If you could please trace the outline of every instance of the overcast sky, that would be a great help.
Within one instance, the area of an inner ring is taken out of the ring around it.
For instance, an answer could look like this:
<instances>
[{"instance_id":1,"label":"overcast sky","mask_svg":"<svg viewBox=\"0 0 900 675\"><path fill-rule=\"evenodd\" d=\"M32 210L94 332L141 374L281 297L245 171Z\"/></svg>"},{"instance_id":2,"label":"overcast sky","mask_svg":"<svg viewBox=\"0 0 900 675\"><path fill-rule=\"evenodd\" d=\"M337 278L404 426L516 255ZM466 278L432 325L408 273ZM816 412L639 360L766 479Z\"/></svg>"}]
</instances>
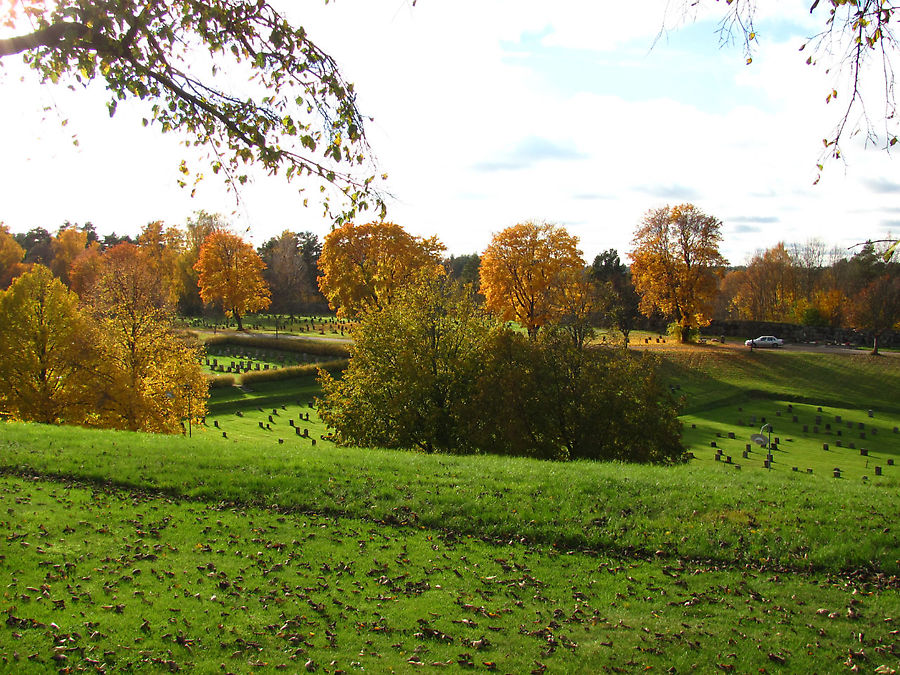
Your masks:
<instances>
[{"instance_id":1,"label":"overcast sky","mask_svg":"<svg viewBox=\"0 0 900 675\"><path fill-rule=\"evenodd\" d=\"M380 170L388 173L389 219L420 235L437 235L455 255L483 251L495 231L530 218L562 224L579 237L587 261L610 246L626 254L635 228L648 209L689 201L723 221L723 252L733 264L743 264L757 249L816 237L843 247L900 231L900 181L895 160L881 151L848 142L844 162L828 162L821 181L813 186L823 138L829 134L843 109L824 102L834 77L807 66L798 48L824 18L808 15L808 0L759 1L777 14L758 18L759 49L748 66L740 46L720 46L715 15L704 15L658 38L668 0L629 3L511 0L403 0L339 0L334 4L285 2L299 24L335 58L357 89L361 111L375 118L367 130ZM295 186L262 176L243 192L240 206L213 176L201 183L194 199L176 185L178 161L186 155L177 138L140 127L141 110L121 105L115 118L109 119L102 90L36 86L14 58L0 66L2 160L0 164L0 219L19 232L39 225L53 231L64 221L93 222L100 232L136 233L143 224L158 218L177 225L197 209L223 213L257 245L286 228L326 234L331 226L316 208L303 208Z\"/></svg>"}]
</instances>

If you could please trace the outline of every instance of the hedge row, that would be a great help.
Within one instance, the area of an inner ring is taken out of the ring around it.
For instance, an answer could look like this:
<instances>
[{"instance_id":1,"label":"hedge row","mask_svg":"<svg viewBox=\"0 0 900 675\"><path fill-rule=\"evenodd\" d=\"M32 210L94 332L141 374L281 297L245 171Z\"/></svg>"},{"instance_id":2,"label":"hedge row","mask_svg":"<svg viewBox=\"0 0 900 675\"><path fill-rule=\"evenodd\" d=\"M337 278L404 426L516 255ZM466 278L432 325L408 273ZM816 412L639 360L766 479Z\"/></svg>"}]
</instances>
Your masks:
<instances>
[{"instance_id":1,"label":"hedge row","mask_svg":"<svg viewBox=\"0 0 900 675\"><path fill-rule=\"evenodd\" d=\"M341 358L349 358L350 353L349 346L345 343L332 340L297 339L284 337L278 338L267 336L253 336L243 337L231 335L209 337L204 343L208 346L222 346L229 345L259 348L321 356L331 356Z\"/></svg>"}]
</instances>

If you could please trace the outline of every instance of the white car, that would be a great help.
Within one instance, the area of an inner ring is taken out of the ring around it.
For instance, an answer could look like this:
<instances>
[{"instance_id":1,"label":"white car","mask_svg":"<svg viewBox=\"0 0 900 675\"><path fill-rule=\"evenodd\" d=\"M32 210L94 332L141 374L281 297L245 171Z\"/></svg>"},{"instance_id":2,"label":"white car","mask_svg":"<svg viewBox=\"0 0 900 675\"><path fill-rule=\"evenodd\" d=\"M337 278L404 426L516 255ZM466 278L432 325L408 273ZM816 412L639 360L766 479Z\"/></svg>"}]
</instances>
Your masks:
<instances>
[{"instance_id":1,"label":"white car","mask_svg":"<svg viewBox=\"0 0 900 675\"><path fill-rule=\"evenodd\" d=\"M783 340L772 336L761 336L753 339L745 341L745 345L749 347L779 347L783 346Z\"/></svg>"}]
</instances>

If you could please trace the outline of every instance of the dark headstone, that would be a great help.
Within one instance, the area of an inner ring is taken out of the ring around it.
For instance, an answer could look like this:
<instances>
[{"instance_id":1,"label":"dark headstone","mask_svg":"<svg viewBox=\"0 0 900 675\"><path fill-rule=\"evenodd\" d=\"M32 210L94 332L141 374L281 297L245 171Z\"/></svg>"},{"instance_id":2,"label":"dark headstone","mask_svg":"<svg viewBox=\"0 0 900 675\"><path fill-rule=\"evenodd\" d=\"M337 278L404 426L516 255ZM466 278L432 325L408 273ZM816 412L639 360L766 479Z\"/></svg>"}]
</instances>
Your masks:
<instances>
[{"instance_id":1,"label":"dark headstone","mask_svg":"<svg viewBox=\"0 0 900 675\"><path fill-rule=\"evenodd\" d=\"M877 476L881 476L882 474L882 467L880 466L876 466L874 470L875 470L875 475Z\"/></svg>"},{"instance_id":2,"label":"dark headstone","mask_svg":"<svg viewBox=\"0 0 900 675\"><path fill-rule=\"evenodd\" d=\"M227 439L227 434L224 430L222 433L222 437L226 439Z\"/></svg>"},{"instance_id":3,"label":"dark headstone","mask_svg":"<svg viewBox=\"0 0 900 675\"><path fill-rule=\"evenodd\" d=\"M717 445L716 441L711 441L709 446L714 448L718 446Z\"/></svg>"},{"instance_id":4,"label":"dark headstone","mask_svg":"<svg viewBox=\"0 0 900 675\"><path fill-rule=\"evenodd\" d=\"M834 468L833 473L834 478L840 478L841 476L841 470L838 468Z\"/></svg>"},{"instance_id":5,"label":"dark headstone","mask_svg":"<svg viewBox=\"0 0 900 675\"><path fill-rule=\"evenodd\" d=\"M745 450L742 454L742 456L744 459L748 459L749 457L749 452Z\"/></svg>"},{"instance_id":6,"label":"dark headstone","mask_svg":"<svg viewBox=\"0 0 900 675\"><path fill-rule=\"evenodd\" d=\"M871 409L870 408L867 412L869 418L873 418L874 416L873 410Z\"/></svg>"},{"instance_id":7,"label":"dark headstone","mask_svg":"<svg viewBox=\"0 0 900 675\"><path fill-rule=\"evenodd\" d=\"M863 456L868 456L868 449L866 448L860 448L860 455Z\"/></svg>"},{"instance_id":8,"label":"dark headstone","mask_svg":"<svg viewBox=\"0 0 900 675\"><path fill-rule=\"evenodd\" d=\"M733 432L728 432L728 438L731 439L735 439L735 433Z\"/></svg>"},{"instance_id":9,"label":"dark headstone","mask_svg":"<svg viewBox=\"0 0 900 675\"><path fill-rule=\"evenodd\" d=\"M751 452L752 450L752 445L749 443L745 445L745 448L747 452Z\"/></svg>"},{"instance_id":10,"label":"dark headstone","mask_svg":"<svg viewBox=\"0 0 900 675\"><path fill-rule=\"evenodd\" d=\"M264 427L265 429L263 422L261 421L257 424L259 424L259 428L263 429Z\"/></svg>"},{"instance_id":11,"label":"dark headstone","mask_svg":"<svg viewBox=\"0 0 900 675\"><path fill-rule=\"evenodd\" d=\"M294 421L293 419L289 419L289 426L293 427L294 425Z\"/></svg>"},{"instance_id":12,"label":"dark headstone","mask_svg":"<svg viewBox=\"0 0 900 675\"><path fill-rule=\"evenodd\" d=\"M842 421L842 416L840 415L836 415L835 418L835 422L837 423L841 423Z\"/></svg>"},{"instance_id":13,"label":"dark headstone","mask_svg":"<svg viewBox=\"0 0 900 675\"><path fill-rule=\"evenodd\" d=\"M792 467L792 471L794 472L798 472L798 467L794 466L796 467Z\"/></svg>"},{"instance_id":14,"label":"dark headstone","mask_svg":"<svg viewBox=\"0 0 900 675\"><path fill-rule=\"evenodd\" d=\"M808 425L803 425L803 431L804 433L808 433Z\"/></svg>"},{"instance_id":15,"label":"dark headstone","mask_svg":"<svg viewBox=\"0 0 900 675\"><path fill-rule=\"evenodd\" d=\"M214 420L214 426L215 428L219 428L219 424L218 420Z\"/></svg>"},{"instance_id":16,"label":"dark headstone","mask_svg":"<svg viewBox=\"0 0 900 675\"><path fill-rule=\"evenodd\" d=\"M793 423L797 423L798 421L798 415L797 417L796 415L792 417L792 421Z\"/></svg>"},{"instance_id":17,"label":"dark headstone","mask_svg":"<svg viewBox=\"0 0 900 675\"><path fill-rule=\"evenodd\" d=\"M843 447L842 441L841 440L837 440L836 442L836 446L839 447Z\"/></svg>"},{"instance_id":18,"label":"dark headstone","mask_svg":"<svg viewBox=\"0 0 900 675\"><path fill-rule=\"evenodd\" d=\"M829 444L825 443L823 445L823 450L828 451L829 449Z\"/></svg>"},{"instance_id":19,"label":"dark headstone","mask_svg":"<svg viewBox=\"0 0 900 675\"><path fill-rule=\"evenodd\" d=\"M808 473L806 474L811 474L813 473L813 469L811 468L807 468L806 472Z\"/></svg>"},{"instance_id":20,"label":"dark headstone","mask_svg":"<svg viewBox=\"0 0 900 675\"><path fill-rule=\"evenodd\" d=\"M893 466L894 464L894 459L892 458L888 458L887 461L887 465L889 466Z\"/></svg>"},{"instance_id":21,"label":"dark headstone","mask_svg":"<svg viewBox=\"0 0 900 675\"><path fill-rule=\"evenodd\" d=\"M822 407L817 407L817 412L822 413L820 412L824 412L823 411Z\"/></svg>"},{"instance_id":22,"label":"dark headstone","mask_svg":"<svg viewBox=\"0 0 900 675\"><path fill-rule=\"evenodd\" d=\"M866 437L866 433L864 432L860 432L859 437L860 439L864 440Z\"/></svg>"}]
</instances>

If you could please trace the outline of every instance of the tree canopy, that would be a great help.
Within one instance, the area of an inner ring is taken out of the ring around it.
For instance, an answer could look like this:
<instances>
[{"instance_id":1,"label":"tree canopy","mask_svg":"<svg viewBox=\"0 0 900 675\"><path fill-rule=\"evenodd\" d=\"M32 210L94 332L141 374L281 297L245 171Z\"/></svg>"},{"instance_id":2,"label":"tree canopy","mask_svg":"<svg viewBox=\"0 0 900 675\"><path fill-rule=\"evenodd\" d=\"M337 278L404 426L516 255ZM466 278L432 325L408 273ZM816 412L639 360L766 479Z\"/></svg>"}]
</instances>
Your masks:
<instances>
[{"instance_id":1,"label":"tree canopy","mask_svg":"<svg viewBox=\"0 0 900 675\"><path fill-rule=\"evenodd\" d=\"M541 326L559 319L567 310L567 294L583 275L584 263L577 239L560 226L529 221L505 229L495 235L482 257L480 269L481 291L484 295L487 309L505 321L514 320L527 329L530 335L534 335Z\"/></svg>"},{"instance_id":2,"label":"tree canopy","mask_svg":"<svg viewBox=\"0 0 900 675\"><path fill-rule=\"evenodd\" d=\"M319 288L339 317L351 317L373 310L381 310L391 303L399 290L412 281L417 280L423 270L439 271L444 246L436 237L424 238L413 236L396 224L388 222L373 222L361 225L348 223L332 231L325 237L319 261Z\"/></svg>"},{"instance_id":3,"label":"tree canopy","mask_svg":"<svg viewBox=\"0 0 900 675\"><path fill-rule=\"evenodd\" d=\"M205 147L213 173L221 172L232 188L248 181L248 165L256 164L270 175L313 176L340 189L350 203L341 218L372 206L384 211L383 199L373 187L374 176L370 166L360 175L361 167L368 164L369 149L364 134L364 118L358 109L353 85L345 81L334 59L317 46L302 27L293 25L269 0L191 0L94 2L86 0L14 0L0 4L0 23L20 34L0 41L0 59L20 53L45 83L72 82L83 85L101 79L108 93L107 110L111 117L121 101L134 101L144 108L144 124L183 135L188 143ZM192 170L183 162L184 186ZM222 73L232 73L231 83Z\"/></svg>"},{"instance_id":4,"label":"tree canopy","mask_svg":"<svg viewBox=\"0 0 900 675\"><path fill-rule=\"evenodd\" d=\"M208 236L200 250L199 259L194 267L199 274L200 295L204 302L221 302L226 314L234 318L239 330L243 330L242 318L247 313L267 308L270 304L270 291L262 276L265 264L253 248L239 236L223 230L217 230Z\"/></svg>"},{"instance_id":5,"label":"tree canopy","mask_svg":"<svg viewBox=\"0 0 900 675\"><path fill-rule=\"evenodd\" d=\"M635 287L641 297L641 311L649 316L656 309L673 319L682 340L687 340L691 332L711 322L712 303L717 287L716 270L727 263L718 250L721 239L721 221L704 213L691 203L672 207L668 206L648 211L633 238L633 249L630 254L633 261L631 268Z\"/></svg>"}]
</instances>

